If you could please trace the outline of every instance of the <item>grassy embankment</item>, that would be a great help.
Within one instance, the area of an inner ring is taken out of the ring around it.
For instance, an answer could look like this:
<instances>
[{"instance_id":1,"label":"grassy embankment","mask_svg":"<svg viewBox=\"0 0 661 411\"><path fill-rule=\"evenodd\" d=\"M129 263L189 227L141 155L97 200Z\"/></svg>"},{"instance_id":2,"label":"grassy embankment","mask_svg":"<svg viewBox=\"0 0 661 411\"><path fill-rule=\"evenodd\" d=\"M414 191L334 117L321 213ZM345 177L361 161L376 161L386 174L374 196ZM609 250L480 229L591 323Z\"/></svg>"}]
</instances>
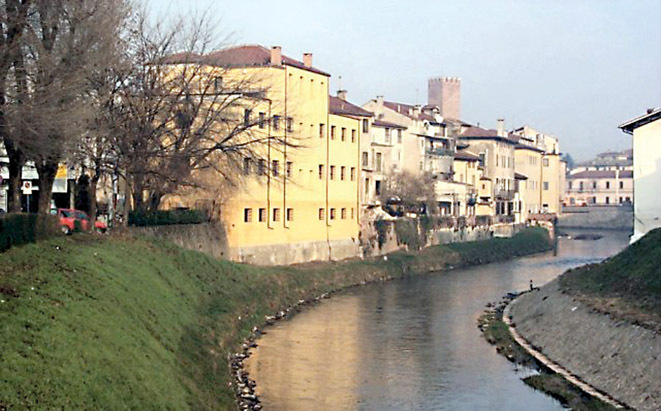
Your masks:
<instances>
[{"instance_id":1,"label":"grassy embankment","mask_svg":"<svg viewBox=\"0 0 661 411\"><path fill-rule=\"evenodd\" d=\"M560 288L596 310L641 326L661 332L661 228L651 231L638 241L605 262L583 266L569 271L560 277Z\"/></svg>"},{"instance_id":2,"label":"grassy embankment","mask_svg":"<svg viewBox=\"0 0 661 411\"><path fill-rule=\"evenodd\" d=\"M251 327L263 323L264 317L301 299L351 285L387 277L400 277L424 271L488 262L547 250L550 246L544 229L530 229L512 238L432 247L415 254L393 253L387 259L308 264L290 267L259 267L222 261L163 242L144 238L102 238L85 235L54 239L13 249L0 256L0 407L39 408L231 409L235 407L234 395L228 384L230 380L228 356L249 333Z\"/></svg>"}]
</instances>

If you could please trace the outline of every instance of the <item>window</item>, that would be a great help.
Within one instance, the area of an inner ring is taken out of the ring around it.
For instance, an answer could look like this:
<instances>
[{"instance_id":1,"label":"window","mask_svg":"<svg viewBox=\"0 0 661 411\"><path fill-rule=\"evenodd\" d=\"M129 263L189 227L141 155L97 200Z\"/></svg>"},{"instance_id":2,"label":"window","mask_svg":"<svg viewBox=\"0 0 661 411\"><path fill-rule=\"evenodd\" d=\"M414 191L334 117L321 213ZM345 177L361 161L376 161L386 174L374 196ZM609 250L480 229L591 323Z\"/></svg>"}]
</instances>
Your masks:
<instances>
[{"instance_id":1,"label":"window","mask_svg":"<svg viewBox=\"0 0 661 411\"><path fill-rule=\"evenodd\" d=\"M280 209L278 208L273 208L273 221L275 222L280 221Z\"/></svg>"},{"instance_id":2,"label":"window","mask_svg":"<svg viewBox=\"0 0 661 411\"><path fill-rule=\"evenodd\" d=\"M335 208L331 208L330 211L330 219L333 220L336 218L336 210Z\"/></svg>"},{"instance_id":3,"label":"window","mask_svg":"<svg viewBox=\"0 0 661 411\"><path fill-rule=\"evenodd\" d=\"M293 221L294 215L293 208L287 208L286 213L286 217L287 221Z\"/></svg>"},{"instance_id":4,"label":"window","mask_svg":"<svg viewBox=\"0 0 661 411\"><path fill-rule=\"evenodd\" d=\"M594 181L592 183L592 188L595 189L597 188L597 183L598 182Z\"/></svg>"},{"instance_id":5,"label":"window","mask_svg":"<svg viewBox=\"0 0 661 411\"><path fill-rule=\"evenodd\" d=\"M369 162L368 153L369 152L362 152L362 159L361 163L363 167L367 167Z\"/></svg>"},{"instance_id":6,"label":"window","mask_svg":"<svg viewBox=\"0 0 661 411\"><path fill-rule=\"evenodd\" d=\"M543 184L543 189L544 191L548 191L549 189L549 183L548 181L544 181Z\"/></svg>"},{"instance_id":7,"label":"window","mask_svg":"<svg viewBox=\"0 0 661 411\"><path fill-rule=\"evenodd\" d=\"M251 159L246 157L246 158L243 159L243 171L244 175L249 175L251 172Z\"/></svg>"},{"instance_id":8,"label":"window","mask_svg":"<svg viewBox=\"0 0 661 411\"><path fill-rule=\"evenodd\" d=\"M621 181L619 183L619 188L622 189L624 188L624 183L625 182Z\"/></svg>"},{"instance_id":9,"label":"window","mask_svg":"<svg viewBox=\"0 0 661 411\"><path fill-rule=\"evenodd\" d=\"M403 130L399 129L397 131L397 143L400 144L402 143L402 131Z\"/></svg>"},{"instance_id":10,"label":"window","mask_svg":"<svg viewBox=\"0 0 661 411\"><path fill-rule=\"evenodd\" d=\"M258 213L258 218L259 222L265 222L266 220L266 209L264 208L259 208Z\"/></svg>"},{"instance_id":11,"label":"window","mask_svg":"<svg viewBox=\"0 0 661 411\"><path fill-rule=\"evenodd\" d=\"M369 195L370 178L366 178L364 181L364 190L365 196Z\"/></svg>"},{"instance_id":12,"label":"window","mask_svg":"<svg viewBox=\"0 0 661 411\"><path fill-rule=\"evenodd\" d=\"M250 125L252 110L250 109L245 109L244 112L244 127L249 127Z\"/></svg>"},{"instance_id":13,"label":"window","mask_svg":"<svg viewBox=\"0 0 661 411\"><path fill-rule=\"evenodd\" d=\"M340 171L340 180L345 180L346 168L345 166L341 166Z\"/></svg>"},{"instance_id":14,"label":"window","mask_svg":"<svg viewBox=\"0 0 661 411\"><path fill-rule=\"evenodd\" d=\"M279 130L280 126L280 116L278 115L274 115L273 118L273 130Z\"/></svg>"},{"instance_id":15,"label":"window","mask_svg":"<svg viewBox=\"0 0 661 411\"><path fill-rule=\"evenodd\" d=\"M330 179L333 180L335 179L335 168L337 168L333 165L331 165L330 168Z\"/></svg>"},{"instance_id":16,"label":"window","mask_svg":"<svg viewBox=\"0 0 661 411\"><path fill-rule=\"evenodd\" d=\"M548 167L549 165L549 160L548 158L544 158L543 161L543 165L544 167Z\"/></svg>"},{"instance_id":17,"label":"window","mask_svg":"<svg viewBox=\"0 0 661 411\"><path fill-rule=\"evenodd\" d=\"M346 208L341 208L341 214L340 218L342 219L346 219L346 210L347 212Z\"/></svg>"},{"instance_id":18,"label":"window","mask_svg":"<svg viewBox=\"0 0 661 411\"><path fill-rule=\"evenodd\" d=\"M606 188L605 186L606 189L610 189L610 183L611 182L607 181L605 183Z\"/></svg>"},{"instance_id":19,"label":"window","mask_svg":"<svg viewBox=\"0 0 661 411\"><path fill-rule=\"evenodd\" d=\"M279 161L277 160L272 160L272 174L275 178L276 177L279 175Z\"/></svg>"},{"instance_id":20,"label":"window","mask_svg":"<svg viewBox=\"0 0 661 411\"><path fill-rule=\"evenodd\" d=\"M351 142L354 143L356 142L356 131L357 130L353 129L351 131Z\"/></svg>"},{"instance_id":21,"label":"window","mask_svg":"<svg viewBox=\"0 0 661 411\"><path fill-rule=\"evenodd\" d=\"M319 208L318 211L318 219L320 220L324 220L325 218L325 212L324 208Z\"/></svg>"},{"instance_id":22,"label":"window","mask_svg":"<svg viewBox=\"0 0 661 411\"><path fill-rule=\"evenodd\" d=\"M325 124L321 123L319 125L319 138L324 138L324 125Z\"/></svg>"},{"instance_id":23,"label":"window","mask_svg":"<svg viewBox=\"0 0 661 411\"><path fill-rule=\"evenodd\" d=\"M318 173L319 175L319 179L324 179L324 165L319 165Z\"/></svg>"},{"instance_id":24,"label":"window","mask_svg":"<svg viewBox=\"0 0 661 411\"><path fill-rule=\"evenodd\" d=\"M610 204L610 199L607 195L607 197L605 197L605 204Z\"/></svg>"},{"instance_id":25,"label":"window","mask_svg":"<svg viewBox=\"0 0 661 411\"><path fill-rule=\"evenodd\" d=\"M391 142L391 129L389 128L385 128L385 137L386 143L390 144Z\"/></svg>"},{"instance_id":26,"label":"window","mask_svg":"<svg viewBox=\"0 0 661 411\"><path fill-rule=\"evenodd\" d=\"M288 132L292 132L293 130L293 118L291 117L287 117L286 122L286 131Z\"/></svg>"},{"instance_id":27,"label":"window","mask_svg":"<svg viewBox=\"0 0 661 411\"><path fill-rule=\"evenodd\" d=\"M244 222L251 222L252 220L252 209L250 208L245 208L244 211Z\"/></svg>"},{"instance_id":28,"label":"window","mask_svg":"<svg viewBox=\"0 0 661 411\"><path fill-rule=\"evenodd\" d=\"M287 163L286 161L286 177L291 178L292 176L292 162L288 161Z\"/></svg>"},{"instance_id":29,"label":"window","mask_svg":"<svg viewBox=\"0 0 661 411\"><path fill-rule=\"evenodd\" d=\"M355 214L353 206L351 209L351 213L350 215L353 220Z\"/></svg>"},{"instance_id":30,"label":"window","mask_svg":"<svg viewBox=\"0 0 661 411\"><path fill-rule=\"evenodd\" d=\"M344 127L342 127L341 132L341 141L346 141L346 128Z\"/></svg>"},{"instance_id":31,"label":"window","mask_svg":"<svg viewBox=\"0 0 661 411\"><path fill-rule=\"evenodd\" d=\"M367 119L363 119L362 122L362 131L365 133L369 132L369 121Z\"/></svg>"},{"instance_id":32,"label":"window","mask_svg":"<svg viewBox=\"0 0 661 411\"><path fill-rule=\"evenodd\" d=\"M332 125L331 128L330 132L330 136L331 140L334 140L335 138L335 132L336 126Z\"/></svg>"},{"instance_id":33,"label":"window","mask_svg":"<svg viewBox=\"0 0 661 411\"><path fill-rule=\"evenodd\" d=\"M266 162L264 159L260 159L258 162L258 167L257 171L258 175L265 175L266 173Z\"/></svg>"},{"instance_id":34,"label":"window","mask_svg":"<svg viewBox=\"0 0 661 411\"><path fill-rule=\"evenodd\" d=\"M350 177L351 181L355 181L355 177L356 171L355 167L351 167L350 173Z\"/></svg>"},{"instance_id":35,"label":"window","mask_svg":"<svg viewBox=\"0 0 661 411\"><path fill-rule=\"evenodd\" d=\"M380 172L381 170L382 172L382 153L376 153L376 170Z\"/></svg>"},{"instance_id":36,"label":"window","mask_svg":"<svg viewBox=\"0 0 661 411\"><path fill-rule=\"evenodd\" d=\"M568 183L568 187L571 191L572 187L572 181L569 181Z\"/></svg>"},{"instance_id":37,"label":"window","mask_svg":"<svg viewBox=\"0 0 661 411\"><path fill-rule=\"evenodd\" d=\"M375 181L375 193L376 195L380 195L381 193L381 182L382 181L379 180Z\"/></svg>"},{"instance_id":38,"label":"window","mask_svg":"<svg viewBox=\"0 0 661 411\"><path fill-rule=\"evenodd\" d=\"M259 115L258 125L260 129L264 129L265 127L265 114L264 112L260 112Z\"/></svg>"}]
</instances>

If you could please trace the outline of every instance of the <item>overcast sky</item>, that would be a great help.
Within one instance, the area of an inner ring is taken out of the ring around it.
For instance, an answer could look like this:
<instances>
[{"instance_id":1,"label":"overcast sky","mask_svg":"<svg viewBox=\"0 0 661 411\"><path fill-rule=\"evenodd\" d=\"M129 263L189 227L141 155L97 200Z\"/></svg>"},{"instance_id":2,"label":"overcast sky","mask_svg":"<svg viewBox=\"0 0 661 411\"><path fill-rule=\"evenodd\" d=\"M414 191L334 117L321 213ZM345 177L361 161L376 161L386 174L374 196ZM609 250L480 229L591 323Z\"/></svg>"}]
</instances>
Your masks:
<instances>
[{"instance_id":1,"label":"overcast sky","mask_svg":"<svg viewBox=\"0 0 661 411\"><path fill-rule=\"evenodd\" d=\"M611 1L607 0L429 1L365 1L189 0L185 1L151 0L147 3L151 15L167 16L179 13L208 13L219 22L219 33L231 34L231 44L281 45L284 54L300 60L303 52L313 52L315 66L332 74L331 90L337 90L339 75L351 102L361 105L377 95L384 95L386 99L408 103L426 103L427 78L433 76L461 77L462 82L462 119L489 128L495 128L496 119L504 116L508 129L526 124L559 137L562 152L568 152L577 160L585 160L602 151L629 148L632 139L617 129L618 124L644 113L647 108L661 106L661 0Z\"/></svg>"}]
</instances>

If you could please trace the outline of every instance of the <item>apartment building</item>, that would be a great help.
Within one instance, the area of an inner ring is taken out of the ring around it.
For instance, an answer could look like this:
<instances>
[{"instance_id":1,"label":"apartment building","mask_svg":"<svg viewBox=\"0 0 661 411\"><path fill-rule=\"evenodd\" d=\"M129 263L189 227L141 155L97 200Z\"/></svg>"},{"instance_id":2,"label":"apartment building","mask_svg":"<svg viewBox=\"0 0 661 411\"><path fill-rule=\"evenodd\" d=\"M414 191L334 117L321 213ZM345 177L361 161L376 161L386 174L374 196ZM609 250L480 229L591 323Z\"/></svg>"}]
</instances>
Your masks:
<instances>
[{"instance_id":1,"label":"apartment building","mask_svg":"<svg viewBox=\"0 0 661 411\"><path fill-rule=\"evenodd\" d=\"M255 44L224 49L198 57L198 62L211 67L223 67L223 83L250 78L250 90L241 96L235 105L247 124L255 124L244 137L251 145L253 154L242 159L243 181L232 192L219 194L212 189L179 198L179 202L192 206L199 202L214 202L219 210L214 217L222 221L226 233L230 260L263 264L280 264L351 257L359 254L358 234L359 184L358 173L362 122L370 117L357 107L329 96L329 74L312 66L312 54L305 53L301 61L283 55L280 47L266 48ZM243 101L251 101L242 109Z\"/></svg>"},{"instance_id":2,"label":"apartment building","mask_svg":"<svg viewBox=\"0 0 661 411\"><path fill-rule=\"evenodd\" d=\"M489 179L492 190L490 198L480 195L482 207L478 208L486 213L485 201L489 201L489 206L493 208L493 214L505 220L510 220L504 216L513 218L515 211L514 197L516 190L516 186L514 170L516 141L505 132L503 120L498 120L498 130L476 127L470 127L461 133L459 138L463 143L468 144L468 149L480 157L480 164L484 170L483 178ZM491 216L491 211L486 214ZM487 186L486 182L481 185Z\"/></svg>"},{"instance_id":3,"label":"apartment building","mask_svg":"<svg viewBox=\"0 0 661 411\"><path fill-rule=\"evenodd\" d=\"M634 232L631 238L631 242L635 242L649 231L661 226L661 196L658 189L661 184L661 108L647 110L643 115L623 123L619 127L623 132L632 135L633 145L633 177L634 191L633 195L634 209Z\"/></svg>"},{"instance_id":4,"label":"apartment building","mask_svg":"<svg viewBox=\"0 0 661 411\"><path fill-rule=\"evenodd\" d=\"M519 182L519 192L521 204L522 221L527 221L531 215L537 214L542 212L542 205L543 201L542 194L543 166L543 161L544 151L536 146L523 144L518 143L515 147L515 172L521 176L527 177Z\"/></svg>"}]
</instances>

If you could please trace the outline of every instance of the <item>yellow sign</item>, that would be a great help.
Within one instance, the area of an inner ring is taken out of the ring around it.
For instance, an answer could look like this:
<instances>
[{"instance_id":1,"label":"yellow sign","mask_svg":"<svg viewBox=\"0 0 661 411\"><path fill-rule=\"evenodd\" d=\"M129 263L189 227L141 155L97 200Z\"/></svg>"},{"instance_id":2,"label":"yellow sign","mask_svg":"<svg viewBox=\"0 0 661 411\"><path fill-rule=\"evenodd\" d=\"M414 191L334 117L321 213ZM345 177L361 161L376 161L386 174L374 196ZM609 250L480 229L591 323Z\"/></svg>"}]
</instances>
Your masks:
<instances>
[{"instance_id":1,"label":"yellow sign","mask_svg":"<svg viewBox=\"0 0 661 411\"><path fill-rule=\"evenodd\" d=\"M66 179L67 177L67 168L66 163L60 163L58 166L57 172L55 178L58 179Z\"/></svg>"}]
</instances>

